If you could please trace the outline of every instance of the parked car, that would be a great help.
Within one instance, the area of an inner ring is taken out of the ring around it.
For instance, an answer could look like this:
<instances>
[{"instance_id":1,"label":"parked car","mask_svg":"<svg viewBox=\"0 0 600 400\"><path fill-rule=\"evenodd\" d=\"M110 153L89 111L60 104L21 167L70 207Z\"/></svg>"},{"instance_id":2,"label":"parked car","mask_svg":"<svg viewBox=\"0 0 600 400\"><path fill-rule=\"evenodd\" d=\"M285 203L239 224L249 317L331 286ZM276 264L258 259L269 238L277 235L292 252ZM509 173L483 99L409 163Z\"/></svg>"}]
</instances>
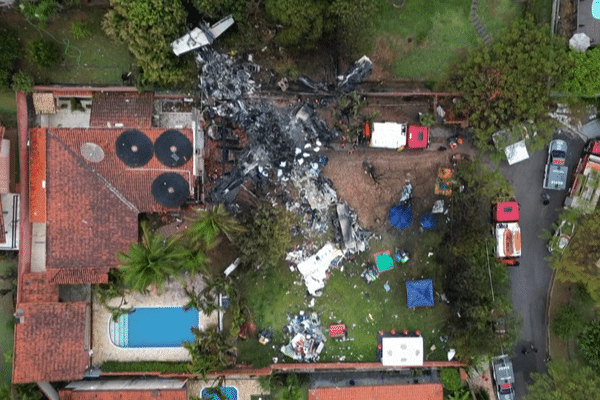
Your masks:
<instances>
[{"instance_id":1,"label":"parked car","mask_svg":"<svg viewBox=\"0 0 600 400\"><path fill-rule=\"evenodd\" d=\"M545 189L562 190L566 189L568 176L568 168L565 164L566 160L567 144L564 140L553 140L550 144L548 152L548 159L545 171L543 187Z\"/></svg>"},{"instance_id":2,"label":"parked car","mask_svg":"<svg viewBox=\"0 0 600 400\"><path fill-rule=\"evenodd\" d=\"M492 369L495 386L494 384L498 400L515 400L515 393L513 385L515 381L512 363L506 354L492 359Z\"/></svg>"}]
</instances>

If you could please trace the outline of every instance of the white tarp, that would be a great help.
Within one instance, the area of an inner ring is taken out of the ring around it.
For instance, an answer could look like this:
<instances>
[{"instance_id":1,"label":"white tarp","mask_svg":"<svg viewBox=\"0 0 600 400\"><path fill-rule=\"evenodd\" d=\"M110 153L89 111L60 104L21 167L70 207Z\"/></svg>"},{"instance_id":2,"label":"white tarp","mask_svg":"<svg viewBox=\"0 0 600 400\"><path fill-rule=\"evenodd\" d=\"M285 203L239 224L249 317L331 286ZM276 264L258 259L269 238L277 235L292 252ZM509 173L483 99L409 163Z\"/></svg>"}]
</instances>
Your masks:
<instances>
[{"instance_id":1,"label":"white tarp","mask_svg":"<svg viewBox=\"0 0 600 400\"><path fill-rule=\"evenodd\" d=\"M423 340L422 336L416 337L382 337L382 357L381 361L384 366L422 366L424 361Z\"/></svg>"},{"instance_id":2,"label":"white tarp","mask_svg":"<svg viewBox=\"0 0 600 400\"><path fill-rule=\"evenodd\" d=\"M320 295L319 291L325 286L326 274L333 260L343 255L343 252L330 243L327 243L314 255L304 260L297 265L298 270L302 274L308 291L311 295L316 296Z\"/></svg>"},{"instance_id":3,"label":"white tarp","mask_svg":"<svg viewBox=\"0 0 600 400\"><path fill-rule=\"evenodd\" d=\"M529 155L527 150L526 145L524 140L522 140L506 147L505 152L509 166L514 164L525 160L529 158Z\"/></svg>"},{"instance_id":4,"label":"white tarp","mask_svg":"<svg viewBox=\"0 0 600 400\"><path fill-rule=\"evenodd\" d=\"M371 147L383 148L398 149L406 146L407 140L407 125L405 124L391 122L381 123L375 122L373 125L373 130L370 143Z\"/></svg>"}]
</instances>

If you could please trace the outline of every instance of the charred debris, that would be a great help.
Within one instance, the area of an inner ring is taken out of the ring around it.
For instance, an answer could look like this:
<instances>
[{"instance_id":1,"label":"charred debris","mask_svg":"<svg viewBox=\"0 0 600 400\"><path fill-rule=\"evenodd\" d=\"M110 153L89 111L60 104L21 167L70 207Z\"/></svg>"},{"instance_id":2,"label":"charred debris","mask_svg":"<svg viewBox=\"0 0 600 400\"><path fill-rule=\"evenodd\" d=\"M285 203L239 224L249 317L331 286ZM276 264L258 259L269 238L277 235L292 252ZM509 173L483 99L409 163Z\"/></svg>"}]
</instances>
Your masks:
<instances>
[{"instance_id":1,"label":"charred debris","mask_svg":"<svg viewBox=\"0 0 600 400\"><path fill-rule=\"evenodd\" d=\"M307 237L325 234L332 225L340 249L346 254L353 254L366 249L370 235L359 226L356 214L344 203L339 202L331 181L320 173L328 158L320 153L341 135L328 127L316 110L326 105L299 101L282 105L261 98L259 84L253 78L261 68L250 59L236 60L209 47L202 47L197 54L197 61L200 68L200 87L204 104L201 126L207 134L205 146L205 167L208 179L204 186L210 203L223 203L235 214L242 212L259 199L266 199L275 204L282 204L302 217L304 222L297 233ZM300 83L317 91L327 90L328 96L335 97L353 90L372 70L372 62L365 56L351 66L345 75L338 77L337 86L314 82L307 77L301 78ZM318 249L304 243L298 262L316 253Z\"/></svg>"}]
</instances>

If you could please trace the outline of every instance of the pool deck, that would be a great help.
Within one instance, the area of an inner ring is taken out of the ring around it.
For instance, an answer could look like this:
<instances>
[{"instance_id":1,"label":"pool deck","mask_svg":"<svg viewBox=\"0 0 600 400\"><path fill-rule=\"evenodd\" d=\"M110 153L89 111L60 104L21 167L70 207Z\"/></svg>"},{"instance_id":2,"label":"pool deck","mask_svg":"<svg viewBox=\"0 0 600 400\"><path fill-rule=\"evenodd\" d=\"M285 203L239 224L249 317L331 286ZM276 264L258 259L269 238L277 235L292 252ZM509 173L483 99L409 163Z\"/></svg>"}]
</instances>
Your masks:
<instances>
[{"instance_id":1,"label":"pool deck","mask_svg":"<svg viewBox=\"0 0 600 400\"><path fill-rule=\"evenodd\" d=\"M223 386L232 386L238 389L238 394L237 400L251 400L251 396L254 395L267 394L261 388L257 378L245 377L226 377L222 385ZM212 381L204 381L200 379L196 380L192 380L188 381L188 394L191 396L196 396L200 397L203 388L212 386L216 383Z\"/></svg>"},{"instance_id":2,"label":"pool deck","mask_svg":"<svg viewBox=\"0 0 600 400\"><path fill-rule=\"evenodd\" d=\"M109 323L112 316L106 308L93 298L92 303L92 348L93 352L92 359L93 364L101 364L106 360L123 361L186 361L190 359L188 351L184 347L168 348L121 348L114 345L111 341L109 335ZM188 300L180 283L174 280L165 284L161 294L153 286L147 294L132 293L125 296L126 307L155 307L182 306L186 304ZM218 313L214 312L210 316L200 315L200 330L217 324ZM200 275L194 278L193 286L198 290L202 290L204 284ZM120 305L120 298L110 300L108 304L115 307Z\"/></svg>"},{"instance_id":3,"label":"pool deck","mask_svg":"<svg viewBox=\"0 0 600 400\"><path fill-rule=\"evenodd\" d=\"M593 0L576 0L577 14L577 25L575 33L584 33L592 40L592 47L600 42L600 20L595 18L592 14L592 6Z\"/></svg>"}]
</instances>

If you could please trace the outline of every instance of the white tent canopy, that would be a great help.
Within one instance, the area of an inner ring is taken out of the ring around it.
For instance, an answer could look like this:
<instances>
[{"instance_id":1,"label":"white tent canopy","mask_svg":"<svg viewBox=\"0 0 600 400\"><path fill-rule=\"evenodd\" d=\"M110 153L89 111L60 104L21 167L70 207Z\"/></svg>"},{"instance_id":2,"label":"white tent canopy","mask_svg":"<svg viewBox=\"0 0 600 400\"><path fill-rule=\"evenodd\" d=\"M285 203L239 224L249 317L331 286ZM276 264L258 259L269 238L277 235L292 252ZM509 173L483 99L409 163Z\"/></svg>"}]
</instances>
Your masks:
<instances>
[{"instance_id":1,"label":"white tent canopy","mask_svg":"<svg viewBox=\"0 0 600 400\"><path fill-rule=\"evenodd\" d=\"M575 33L571 38L569 41L569 44L574 50L583 51L587 50L590 47L591 43L591 38L584 33Z\"/></svg>"},{"instance_id":2,"label":"white tent canopy","mask_svg":"<svg viewBox=\"0 0 600 400\"><path fill-rule=\"evenodd\" d=\"M381 123L376 121L373 125L373 131L370 143L371 147L397 149L406 146L407 140L407 125L405 124L390 122Z\"/></svg>"},{"instance_id":3,"label":"white tent canopy","mask_svg":"<svg viewBox=\"0 0 600 400\"><path fill-rule=\"evenodd\" d=\"M423 338L421 336L415 337L407 337L402 336L398 337L382 337L382 357L381 361L384 366L423 366L424 358Z\"/></svg>"}]
</instances>

